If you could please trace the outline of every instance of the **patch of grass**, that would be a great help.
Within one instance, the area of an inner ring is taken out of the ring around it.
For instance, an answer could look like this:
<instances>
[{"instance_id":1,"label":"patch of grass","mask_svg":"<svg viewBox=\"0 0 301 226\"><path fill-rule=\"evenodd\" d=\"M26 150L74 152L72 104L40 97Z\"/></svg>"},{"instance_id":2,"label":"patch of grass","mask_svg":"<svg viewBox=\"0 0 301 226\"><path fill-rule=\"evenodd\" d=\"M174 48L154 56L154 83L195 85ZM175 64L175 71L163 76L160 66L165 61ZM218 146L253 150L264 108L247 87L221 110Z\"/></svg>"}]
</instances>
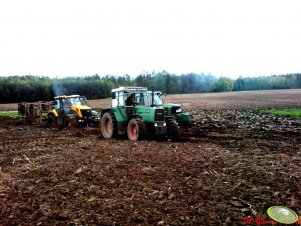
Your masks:
<instances>
[{"instance_id":1,"label":"patch of grass","mask_svg":"<svg viewBox=\"0 0 301 226\"><path fill-rule=\"evenodd\" d=\"M0 111L0 116L13 117L21 117L19 116L17 111Z\"/></svg>"},{"instance_id":2,"label":"patch of grass","mask_svg":"<svg viewBox=\"0 0 301 226\"><path fill-rule=\"evenodd\" d=\"M301 117L301 109L286 109L282 110L272 109L265 109L267 110L262 110L263 113L265 113L277 115L281 116L296 117Z\"/></svg>"}]
</instances>

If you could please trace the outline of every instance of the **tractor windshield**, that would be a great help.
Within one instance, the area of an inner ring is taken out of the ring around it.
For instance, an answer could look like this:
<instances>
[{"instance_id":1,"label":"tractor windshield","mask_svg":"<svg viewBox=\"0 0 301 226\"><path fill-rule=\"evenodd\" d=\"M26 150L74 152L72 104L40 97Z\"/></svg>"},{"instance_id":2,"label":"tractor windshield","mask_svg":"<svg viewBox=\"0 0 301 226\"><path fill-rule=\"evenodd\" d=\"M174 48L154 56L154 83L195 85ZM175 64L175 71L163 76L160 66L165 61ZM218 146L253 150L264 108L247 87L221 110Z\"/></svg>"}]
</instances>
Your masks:
<instances>
[{"instance_id":1,"label":"tractor windshield","mask_svg":"<svg viewBox=\"0 0 301 226\"><path fill-rule=\"evenodd\" d=\"M162 93L160 91L156 91L152 94L152 91L148 91L148 98L151 106L152 102L152 96L153 94L153 103L156 105L161 105L163 104L162 97Z\"/></svg>"},{"instance_id":2,"label":"tractor windshield","mask_svg":"<svg viewBox=\"0 0 301 226\"><path fill-rule=\"evenodd\" d=\"M137 104L140 105L144 106L148 105L147 97L147 93L146 92L142 92L140 93L136 93L135 97L136 101Z\"/></svg>"},{"instance_id":3,"label":"tractor windshield","mask_svg":"<svg viewBox=\"0 0 301 226\"><path fill-rule=\"evenodd\" d=\"M87 99L85 97L81 96L79 97L71 97L66 99L66 101L70 101L71 103L71 105L77 105L84 106L88 106Z\"/></svg>"},{"instance_id":4,"label":"tractor windshield","mask_svg":"<svg viewBox=\"0 0 301 226\"><path fill-rule=\"evenodd\" d=\"M159 98L161 97L155 94L154 95L154 103L157 105L162 105L163 104L161 99Z\"/></svg>"}]
</instances>

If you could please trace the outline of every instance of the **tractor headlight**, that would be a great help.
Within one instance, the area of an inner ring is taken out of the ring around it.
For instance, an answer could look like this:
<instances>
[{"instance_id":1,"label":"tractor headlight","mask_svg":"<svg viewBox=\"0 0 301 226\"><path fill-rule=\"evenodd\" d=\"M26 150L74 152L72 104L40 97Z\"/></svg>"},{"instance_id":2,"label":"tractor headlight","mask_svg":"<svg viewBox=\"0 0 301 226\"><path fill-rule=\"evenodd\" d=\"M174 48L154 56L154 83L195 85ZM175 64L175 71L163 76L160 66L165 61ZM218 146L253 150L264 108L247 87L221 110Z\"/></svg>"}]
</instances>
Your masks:
<instances>
[{"instance_id":1,"label":"tractor headlight","mask_svg":"<svg viewBox=\"0 0 301 226\"><path fill-rule=\"evenodd\" d=\"M156 123L154 123L154 126L157 127L159 125Z\"/></svg>"},{"instance_id":2,"label":"tractor headlight","mask_svg":"<svg viewBox=\"0 0 301 226\"><path fill-rule=\"evenodd\" d=\"M180 109L179 107L177 110L176 108L176 113L181 113L182 111L181 107Z\"/></svg>"}]
</instances>

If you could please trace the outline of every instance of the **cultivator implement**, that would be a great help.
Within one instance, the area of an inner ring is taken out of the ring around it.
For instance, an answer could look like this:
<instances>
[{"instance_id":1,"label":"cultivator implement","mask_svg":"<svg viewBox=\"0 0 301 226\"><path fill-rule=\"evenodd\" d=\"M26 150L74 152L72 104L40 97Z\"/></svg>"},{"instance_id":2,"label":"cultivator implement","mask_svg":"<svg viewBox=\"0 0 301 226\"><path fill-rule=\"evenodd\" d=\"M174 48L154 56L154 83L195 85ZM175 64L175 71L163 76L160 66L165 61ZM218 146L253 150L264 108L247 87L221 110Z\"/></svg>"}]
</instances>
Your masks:
<instances>
[{"instance_id":1,"label":"cultivator implement","mask_svg":"<svg viewBox=\"0 0 301 226\"><path fill-rule=\"evenodd\" d=\"M19 103L18 106L18 114L22 116L23 121L28 124L38 124L43 123L47 121L47 116L48 114L51 110L53 106L53 102L48 102L41 101L32 103L23 102Z\"/></svg>"}]
</instances>

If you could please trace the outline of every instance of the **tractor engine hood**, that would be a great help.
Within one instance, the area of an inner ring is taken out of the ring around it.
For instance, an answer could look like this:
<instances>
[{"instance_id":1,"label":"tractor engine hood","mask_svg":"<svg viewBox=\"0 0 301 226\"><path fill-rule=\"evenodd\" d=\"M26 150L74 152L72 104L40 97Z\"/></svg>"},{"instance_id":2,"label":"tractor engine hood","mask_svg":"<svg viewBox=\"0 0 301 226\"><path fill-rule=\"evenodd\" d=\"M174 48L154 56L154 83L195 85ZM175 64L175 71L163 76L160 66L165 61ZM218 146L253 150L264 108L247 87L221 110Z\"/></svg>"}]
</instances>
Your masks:
<instances>
[{"instance_id":1,"label":"tractor engine hood","mask_svg":"<svg viewBox=\"0 0 301 226\"><path fill-rule=\"evenodd\" d=\"M164 108L167 107L179 107L182 105L172 103L164 104L165 103L157 105Z\"/></svg>"},{"instance_id":2,"label":"tractor engine hood","mask_svg":"<svg viewBox=\"0 0 301 226\"><path fill-rule=\"evenodd\" d=\"M81 110L91 110L91 108L87 106L76 105L72 105L71 108L72 111L76 112L79 117L82 118L83 116Z\"/></svg>"},{"instance_id":3,"label":"tractor engine hood","mask_svg":"<svg viewBox=\"0 0 301 226\"><path fill-rule=\"evenodd\" d=\"M75 111L80 110L90 110L91 108L87 106L76 105L72 105L71 108L71 110Z\"/></svg>"}]
</instances>

